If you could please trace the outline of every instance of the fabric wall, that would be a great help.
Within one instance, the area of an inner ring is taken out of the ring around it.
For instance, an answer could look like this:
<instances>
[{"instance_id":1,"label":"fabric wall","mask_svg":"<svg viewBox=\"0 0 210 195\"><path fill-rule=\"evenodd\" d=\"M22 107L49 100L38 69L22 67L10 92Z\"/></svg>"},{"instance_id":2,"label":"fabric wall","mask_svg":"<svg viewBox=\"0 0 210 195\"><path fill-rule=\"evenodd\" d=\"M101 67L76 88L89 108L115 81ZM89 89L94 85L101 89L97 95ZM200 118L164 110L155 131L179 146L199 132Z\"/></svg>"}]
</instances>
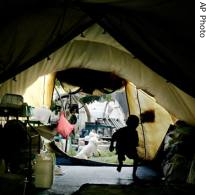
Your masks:
<instances>
[{"instance_id":1,"label":"fabric wall","mask_svg":"<svg viewBox=\"0 0 210 195\"><path fill-rule=\"evenodd\" d=\"M51 73L53 74L50 74L38 77L38 79L31 85L26 89L24 95L23 93L24 99L24 101L30 103L30 106L37 107L43 106L49 108L50 108L54 89L55 73Z\"/></svg>"},{"instance_id":2,"label":"fabric wall","mask_svg":"<svg viewBox=\"0 0 210 195\"><path fill-rule=\"evenodd\" d=\"M164 138L169 126L173 123L172 119L169 113L162 107L158 104L157 103L155 99L146 94L141 90L137 89L136 86L131 83L128 83L125 89L127 94L128 103L130 114L134 114L140 117L140 113L142 113L148 110L154 110L155 114L155 121L150 123L144 123L141 125L139 125L137 129L139 137L139 142L138 153L140 157L145 159L147 160L151 160L155 157L158 150Z\"/></svg>"}]
</instances>

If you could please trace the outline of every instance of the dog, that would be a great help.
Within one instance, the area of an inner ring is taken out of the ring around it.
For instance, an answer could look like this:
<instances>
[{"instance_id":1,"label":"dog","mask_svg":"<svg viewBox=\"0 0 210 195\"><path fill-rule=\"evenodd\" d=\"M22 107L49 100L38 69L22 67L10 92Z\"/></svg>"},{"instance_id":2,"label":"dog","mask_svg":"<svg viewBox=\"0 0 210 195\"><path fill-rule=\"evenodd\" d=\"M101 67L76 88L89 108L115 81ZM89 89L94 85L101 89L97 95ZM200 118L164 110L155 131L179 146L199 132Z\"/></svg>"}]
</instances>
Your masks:
<instances>
[{"instance_id":1,"label":"dog","mask_svg":"<svg viewBox=\"0 0 210 195\"><path fill-rule=\"evenodd\" d=\"M84 146L80 149L77 151L79 151L77 155L74 157L82 159L88 159L93 156L98 152L100 156L100 153L98 149L97 148L98 144L100 143L99 138L99 136L95 133L91 132L89 135L89 140L88 144Z\"/></svg>"}]
</instances>

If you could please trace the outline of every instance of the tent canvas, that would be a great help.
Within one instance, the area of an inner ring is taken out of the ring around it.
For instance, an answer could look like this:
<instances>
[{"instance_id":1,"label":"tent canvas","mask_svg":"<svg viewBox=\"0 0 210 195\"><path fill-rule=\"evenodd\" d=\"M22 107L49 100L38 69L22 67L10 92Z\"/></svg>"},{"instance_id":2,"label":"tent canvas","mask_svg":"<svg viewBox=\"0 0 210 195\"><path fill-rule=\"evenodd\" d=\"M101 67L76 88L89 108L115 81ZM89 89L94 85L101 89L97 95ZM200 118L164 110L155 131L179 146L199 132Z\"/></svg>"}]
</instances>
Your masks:
<instances>
[{"instance_id":1,"label":"tent canvas","mask_svg":"<svg viewBox=\"0 0 210 195\"><path fill-rule=\"evenodd\" d=\"M100 25L103 29L104 35L106 31L131 52L132 56L140 60L150 68L166 79L166 82L170 82L193 97L194 95L194 84L195 80L194 55L195 42L194 37L194 2L188 0L183 2L176 0L169 1L161 0L146 0L140 1L136 0L132 1L122 0L109 0L97 1L93 0L63 1L55 0L50 2L51 8L47 7L48 1L44 3L39 1L25 2L21 0L11 3L10 1L5 5L1 7L0 22L1 27L0 34L0 39L1 47L0 51L1 63L0 81L3 82L39 61L45 58L60 47L79 34L85 36L84 30L96 23ZM18 7L11 12L13 6Z\"/></svg>"},{"instance_id":2,"label":"tent canvas","mask_svg":"<svg viewBox=\"0 0 210 195\"><path fill-rule=\"evenodd\" d=\"M2 95L8 92L13 93L22 94L26 97L26 101L34 106L40 106L42 102L43 97L34 91L34 98L31 94L33 90L31 90L30 97L24 95L30 89L27 89L33 82L37 80L40 75L42 76L59 71L71 68L90 69L115 73L120 77L133 82L137 87L146 91L153 95L159 104L168 110L171 114L192 124L194 123L194 98L181 90L173 84L169 82L149 68L139 60L135 58L129 52L107 33L103 35L103 30L100 26L96 24L84 31L85 37L78 36L50 55L50 59L46 58L20 73L15 76L16 80L10 79L3 83L1 86L0 94ZM45 94L50 98L44 102L49 106L52 95L52 91ZM37 101L39 97L40 99L39 105L33 105L32 101L33 99ZM47 78L42 81L47 83ZM47 84L48 88L53 84ZM80 81L84 81L82 77ZM39 90L40 86L38 86Z\"/></svg>"}]
</instances>

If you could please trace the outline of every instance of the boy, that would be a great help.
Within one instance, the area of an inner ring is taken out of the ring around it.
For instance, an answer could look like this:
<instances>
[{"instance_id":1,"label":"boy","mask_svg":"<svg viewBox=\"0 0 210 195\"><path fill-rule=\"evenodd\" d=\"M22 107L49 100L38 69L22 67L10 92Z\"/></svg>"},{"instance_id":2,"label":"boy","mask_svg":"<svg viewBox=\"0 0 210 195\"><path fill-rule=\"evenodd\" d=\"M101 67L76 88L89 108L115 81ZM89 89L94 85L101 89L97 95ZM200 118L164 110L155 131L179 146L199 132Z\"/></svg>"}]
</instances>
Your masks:
<instances>
[{"instance_id":1,"label":"boy","mask_svg":"<svg viewBox=\"0 0 210 195\"><path fill-rule=\"evenodd\" d=\"M120 172L123 165L123 161L125 160L125 154L128 158L133 159L133 171L132 175L135 180L136 178L136 172L138 164L139 158L137 152L137 148L136 148L139 144L139 140L137 131L136 130L139 124L139 118L135 115L130 115L127 120L126 123L127 126L124 127L117 130L112 136L109 150L112 152L114 149L114 142L116 142L116 152L118 156L118 160L119 164L117 168L117 171Z\"/></svg>"}]
</instances>

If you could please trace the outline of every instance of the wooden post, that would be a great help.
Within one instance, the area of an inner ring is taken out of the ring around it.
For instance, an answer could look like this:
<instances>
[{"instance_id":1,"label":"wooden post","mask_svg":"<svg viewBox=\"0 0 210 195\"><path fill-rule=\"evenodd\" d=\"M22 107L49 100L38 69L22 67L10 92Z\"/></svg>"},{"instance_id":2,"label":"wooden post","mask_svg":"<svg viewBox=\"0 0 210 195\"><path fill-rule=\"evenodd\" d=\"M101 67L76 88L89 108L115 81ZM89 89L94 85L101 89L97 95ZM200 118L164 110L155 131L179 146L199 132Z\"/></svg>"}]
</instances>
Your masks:
<instances>
[{"instance_id":1,"label":"wooden post","mask_svg":"<svg viewBox=\"0 0 210 195\"><path fill-rule=\"evenodd\" d=\"M69 137L67 137L66 140L65 149L66 154L67 153L68 141Z\"/></svg>"}]
</instances>

